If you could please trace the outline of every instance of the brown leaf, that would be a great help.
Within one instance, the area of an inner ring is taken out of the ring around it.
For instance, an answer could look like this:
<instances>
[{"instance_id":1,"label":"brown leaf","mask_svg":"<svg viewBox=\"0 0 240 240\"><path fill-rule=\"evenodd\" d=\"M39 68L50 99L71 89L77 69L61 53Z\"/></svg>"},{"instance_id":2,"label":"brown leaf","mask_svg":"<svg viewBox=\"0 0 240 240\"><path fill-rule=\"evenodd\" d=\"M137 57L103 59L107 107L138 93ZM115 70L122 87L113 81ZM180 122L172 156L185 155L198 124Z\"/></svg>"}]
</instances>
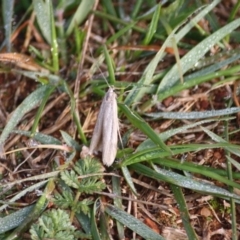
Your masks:
<instances>
[{"instance_id":1,"label":"brown leaf","mask_svg":"<svg viewBox=\"0 0 240 240\"><path fill-rule=\"evenodd\" d=\"M155 232L159 234L160 234L160 231L158 225L149 218L145 218L144 223L148 226Z\"/></svg>"},{"instance_id":2,"label":"brown leaf","mask_svg":"<svg viewBox=\"0 0 240 240\"><path fill-rule=\"evenodd\" d=\"M19 68L25 69L31 71L45 71L47 70L43 68L33 61L32 57L23 54L17 53L0 53L0 62L4 63L5 64L11 64Z\"/></svg>"}]
</instances>

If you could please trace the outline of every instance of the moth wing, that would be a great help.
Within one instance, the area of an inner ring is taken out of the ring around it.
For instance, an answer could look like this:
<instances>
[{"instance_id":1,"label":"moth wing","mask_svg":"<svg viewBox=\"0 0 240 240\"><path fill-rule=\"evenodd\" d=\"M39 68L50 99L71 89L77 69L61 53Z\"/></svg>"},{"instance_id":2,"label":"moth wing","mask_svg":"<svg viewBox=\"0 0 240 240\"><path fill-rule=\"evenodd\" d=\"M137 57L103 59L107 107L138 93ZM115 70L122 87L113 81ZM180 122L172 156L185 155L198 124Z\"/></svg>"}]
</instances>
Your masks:
<instances>
[{"instance_id":1,"label":"moth wing","mask_svg":"<svg viewBox=\"0 0 240 240\"><path fill-rule=\"evenodd\" d=\"M103 130L102 135L103 133L102 152L102 158L103 164L108 166L112 165L115 159L117 151L118 139L118 134L119 126L117 108L116 94L115 94L111 88L112 91L109 93L105 115L103 125Z\"/></svg>"},{"instance_id":2,"label":"moth wing","mask_svg":"<svg viewBox=\"0 0 240 240\"><path fill-rule=\"evenodd\" d=\"M104 98L100 108L97 119L93 133L89 149L91 155L94 151L98 151L102 150L102 138L103 124L105 108L105 96Z\"/></svg>"}]
</instances>

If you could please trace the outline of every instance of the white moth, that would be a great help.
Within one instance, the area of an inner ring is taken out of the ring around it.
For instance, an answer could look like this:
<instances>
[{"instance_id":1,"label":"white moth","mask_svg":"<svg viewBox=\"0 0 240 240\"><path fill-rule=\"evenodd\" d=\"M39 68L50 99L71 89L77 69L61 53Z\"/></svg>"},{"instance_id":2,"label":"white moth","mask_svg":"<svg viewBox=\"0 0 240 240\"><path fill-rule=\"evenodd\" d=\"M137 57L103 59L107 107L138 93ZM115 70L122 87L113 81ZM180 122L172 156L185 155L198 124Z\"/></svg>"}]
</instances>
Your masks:
<instances>
[{"instance_id":1,"label":"white moth","mask_svg":"<svg viewBox=\"0 0 240 240\"><path fill-rule=\"evenodd\" d=\"M101 105L96 124L94 129L92 138L89 150L91 155L95 151L102 151L102 158L103 164L109 166L113 164L117 152L118 136L119 125L118 120L116 95L112 88L110 88L104 97Z\"/></svg>"}]
</instances>

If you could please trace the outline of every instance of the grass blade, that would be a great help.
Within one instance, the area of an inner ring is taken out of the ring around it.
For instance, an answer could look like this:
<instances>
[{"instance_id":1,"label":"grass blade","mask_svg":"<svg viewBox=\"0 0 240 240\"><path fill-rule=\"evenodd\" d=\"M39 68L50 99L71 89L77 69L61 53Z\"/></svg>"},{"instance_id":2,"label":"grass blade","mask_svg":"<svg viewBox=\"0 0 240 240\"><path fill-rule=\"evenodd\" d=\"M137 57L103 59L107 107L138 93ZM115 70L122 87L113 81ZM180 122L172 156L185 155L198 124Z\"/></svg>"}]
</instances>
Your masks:
<instances>
[{"instance_id":1,"label":"grass blade","mask_svg":"<svg viewBox=\"0 0 240 240\"><path fill-rule=\"evenodd\" d=\"M110 216L114 218L121 223L144 238L150 240L164 240L164 238L158 234L152 231L153 230L144 224L139 220L135 218L131 215L120 209L108 204L108 205L105 206L105 212L109 214Z\"/></svg>"},{"instance_id":2,"label":"grass blade","mask_svg":"<svg viewBox=\"0 0 240 240\"><path fill-rule=\"evenodd\" d=\"M190 31L189 30L195 25L191 22L196 21L197 22L213 8L216 4L220 2L220 0L215 0L214 2L202 10L196 17L181 30L180 30L178 34L179 35L175 34L178 29L178 27L173 30L167 38L161 48L146 68L141 78L138 82L138 83L130 92L126 98L124 104L129 105L136 103L144 96L146 89L144 86L151 84L153 77L155 71L158 64L163 58L165 55L165 49L168 47L172 47L172 40L174 37L177 44L181 38L186 34ZM162 85L160 84L159 88ZM178 77L178 73L177 71L177 75ZM177 66L176 69L178 69Z\"/></svg>"},{"instance_id":3,"label":"grass blade","mask_svg":"<svg viewBox=\"0 0 240 240\"><path fill-rule=\"evenodd\" d=\"M121 167L122 172L127 183L131 189L133 193L137 196L138 194L136 189L132 180L132 177L127 167Z\"/></svg>"},{"instance_id":4,"label":"grass blade","mask_svg":"<svg viewBox=\"0 0 240 240\"><path fill-rule=\"evenodd\" d=\"M12 213L5 217L1 218L0 219L0 234L3 233L4 233L19 226L28 216L33 209L35 205L32 205L25 207L13 213Z\"/></svg>"},{"instance_id":5,"label":"grass blade","mask_svg":"<svg viewBox=\"0 0 240 240\"><path fill-rule=\"evenodd\" d=\"M53 179L49 180L44 192L40 198L37 202L33 210L28 216L23 223L10 234L6 239L7 240L19 239L19 238L24 230L39 216L46 207L52 192L54 190L55 186Z\"/></svg>"},{"instance_id":6,"label":"grass blade","mask_svg":"<svg viewBox=\"0 0 240 240\"><path fill-rule=\"evenodd\" d=\"M3 18L5 33L5 37L6 47L8 52L11 52L11 43L12 25L12 20L14 12L13 13L14 0L3 0L2 3L2 10Z\"/></svg>"},{"instance_id":7,"label":"grass blade","mask_svg":"<svg viewBox=\"0 0 240 240\"><path fill-rule=\"evenodd\" d=\"M193 128L200 125L207 123L213 122L219 120L219 121L222 119L208 119L210 120L205 120L199 121L195 123L190 124L177 128L169 130L158 135L162 140L163 141L165 141L176 134L183 132L191 128ZM137 152L143 150L147 148L153 148L155 147L155 143L150 139L148 139L146 140L140 144L136 150Z\"/></svg>"},{"instance_id":8,"label":"grass blade","mask_svg":"<svg viewBox=\"0 0 240 240\"><path fill-rule=\"evenodd\" d=\"M144 46L145 45L148 45L151 41L157 29L159 19L160 15L160 12L161 6L162 5L158 4L156 9L154 13L149 27L148 28L147 33L143 41Z\"/></svg>"},{"instance_id":9,"label":"grass blade","mask_svg":"<svg viewBox=\"0 0 240 240\"><path fill-rule=\"evenodd\" d=\"M42 99L41 103L35 116L33 125L31 131L32 135L34 135L37 131L37 127L38 127L42 112L44 111L44 108L47 102L48 101L51 94L55 89L55 87L51 86L53 87L50 87L46 90L43 98Z\"/></svg>"},{"instance_id":10,"label":"grass blade","mask_svg":"<svg viewBox=\"0 0 240 240\"><path fill-rule=\"evenodd\" d=\"M236 20L228 24L209 36L201 42L186 54L181 60L181 67L183 74L185 73L195 65L199 59L201 59L209 49L217 43L223 38L234 30L240 26L240 19L236 19ZM179 79L178 68L178 67L176 63L166 75L165 75L160 84L157 91L158 98L160 98L162 92L166 91L176 84Z\"/></svg>"},{"instance_id":11,"label":"grass blade","mask_svg":"<svg viewBox=\"0 0 240 240\"><path fill-rule=\"evenodd\" d=\"M240 107L235 107L231 108L227 108L222 110L216 110L200 112L161 112L145 114L146 116L151 117L155 120L159 118L170 119L196 119L211 118L216 117L223 116L240 112Z\"/></svg>"},{"instance_id":12,"label":"grass blade","mask_svg":"<svg viewBox=\"0 0 240 240\"><path fill-rule=\"evenodd\" d=\"M115 78L114 69L113 62L110 56L108 51L107 50L106 46L104 46L103 49L104 54L107 64L108 71L109 75L109 83L113 85L114 85L115 81L116 81Z\"/></svg>"},{"instance_id":13,"label":"grass blade","mask_svg":"<svg viewBox=\"0 0 240 240\"><path fill-rule=\"evenodd\" d=\"M112 177L112 182L113 190L113 194L116 194L116 196L121 196L121 182L119 177L113 176ZM117 221L117 227L118 235L119 239L124 239L124 225ZM122 201L123 200L119 197L115 198L114 199L114 206L120 209L123 209L124 207Z\"/></svg>"},{"instance_id":14,"label":"grass blade","mask_svg":"<svg viewBox=\"0 0 240 240\"><path fill-rule=\"evenodd\" d=\"M92 9L95 3L95 0L82 0L77 9L75 13L72 18L66 33L67 37L68 36L73 32L75 26L76 26L83 22L86 17Z\"/></svg>"},{"instance_id":15,"label":"grass blade","mask_svg":"<svg viewBox=\"0 0 240 240\"><path fill-rule=\"evenodd\" d=\"M42 99L44 99L46 92L48 92L49 88L52 88L52 86L44 85L46 86L42 86L36 90L27 97L24 100L17 108L12 115L4 129L0 137L0 145L1 145L5 142L9 135L13 130L25 114L31 110L35 107L40 103L41 103Z\"/></svg>"},{"instance_id":16,"label":"grass blade","mask_svg":"<svg viewBox=\"0 0 240 240\"><path fill-rule=\"evenodd\" d=\"M180 212L180 213L184 227L188 236L188 239L194 240L198 240L199 239L196 234L191 224L190 220L190 216L189 214L187 205L182 191L179 187L175 185L171 185L171 190L172 188L173 193L178 205Z\"/></svg>"},{"instance_id":17,"label":"grass blade","mask_svg":"<svg viewBox=\"0 0 240 240\"><path fill-rule=\"evenodd\" d=\"M99 199L97 199L94 203L91 213L91 230L92 238L95 240L101 240L100 234L99 233L97 224L95 216L97 215L97 211L99 202Z\"/></svg>"},{"instance_id":18,"label":"grass blade","mask_svg":"<svg viewBox=\"0 0 240 240\"><path fill-rule=\"evenodd\" d=\"M36 132L33 137L30 131L16 130L12 131L17 134L23 135L28 137L32 137L35 140L43 144L50 144L61 145L62 143L62 142L58 140L58 139L48 135L40 133L41 132Z\"/></svg>"},{"instance_id":19,"label":"grass blade","mask_svg":"<svg viewBox=\"0 0 240 240\"><path fill-rule=\"evenodd\" d=\"M117 14L115 9L113 5L113 2L110 0L104 0L102 1L108 13L110 13L112 16L117 17Z\"/></svg>"},{"instance_id":20,"label":"grass blade","mask_svg":"<svg viewBox=\"0 0 240 240\"><path fill-rule=\"evenodd\" d=\"M196 180L192 178L186 177L171 171L162 169L154 165L154 170L153 170L148 167L141 164L135 164L130 166L131 169L139 173L154 179L161 181L165 181L169 183L177 185L177 186L186 188L191 189L195 191L199 191L207 194L219 197L227 198L228 199L232 197L233 198L239 201L240 201L240 196L236 194L230 192L224 189L217 186Z\"/></svg>"},{"instance_id":21,"label":"grass blade","mask_svg":"<svg viewBox=\"0 0 240 240\"><path fill-rule=\"evenodd\" d=\"M170 168L179 170L186 171L190 173L196 173L201 175L206 176L212 179L214 179L229 186L240 189L240 184L239 184L234 181L230 180L225 177L222 176L215 172L216 170L212 168L206 167L196 164L188 162L182 162L179 160L165 158L163 159L158 158L160 159L157 159L153 160L154 163L159 164L162 166Z\"/></svg>"},{"instance_id":22,"label":"grass blade","mask_svg":"<svg viewBox=\"0 0 240 240\"><path fill-rule=\"evenodd\" d=\"M51 20L52 16L51 15L51 6L50 8L51 1L49 0L44 1L42 0L33 0L33 5L36 15L39 26L44 37L51 46L52 41L51 24L48 24L52 22Z\"/></svg>"},{"instance_id":23,"label":"grass blade","mask_svg":"<svg viewBox=\"0 0 240 240\"><path fill-rule=\"evenodd\" d=\"M125 104L118 104L118 105L133 125L139 129L145 134L158 146L159 146L163 149L169 153L170 153L170 150L164 143L155 131L139 116L138 117L137 113L132 112Z\"/></svg>"}]
</instances>

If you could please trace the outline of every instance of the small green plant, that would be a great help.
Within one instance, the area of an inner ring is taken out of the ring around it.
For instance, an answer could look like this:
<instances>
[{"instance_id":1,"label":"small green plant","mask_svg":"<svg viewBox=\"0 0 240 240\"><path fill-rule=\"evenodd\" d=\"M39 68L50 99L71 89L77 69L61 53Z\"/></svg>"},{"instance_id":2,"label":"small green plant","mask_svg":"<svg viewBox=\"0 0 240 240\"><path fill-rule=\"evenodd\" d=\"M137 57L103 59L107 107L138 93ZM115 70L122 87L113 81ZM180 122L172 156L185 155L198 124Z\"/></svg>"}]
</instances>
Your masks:
<instances>
[{"instance_id":1,"label":"small green plant","mask_svg":"<svg viewBox=\"0 0 240 240\"><path fill-rule=\"evenodd\" d=\"M79 160L71 169L63 170L61 173L61 180L58 181L59 188L59 192L55 193L53 200L54 204L60 209L45 212L36 223L31 226L30 234L33 240L39 240L49 238L59 240L63 239L66 240L78 239L80 237L89 238L89 235L79 231L75 231L75 227L71 223L71 218L76 214L83 216L89 217L91 208L90 207L93 203L87 194L91 194L95 191L100 191L105 188L105 184L101 180L103 169L99 161L88 157L83 160ZM68 213L62 209L71 209L71 217L69 217Z\"/></svg>"},{"instance_id":2,"label":"small green plant","mask_svg":"<svg viewBox=\"0 0 240 240\"><path fill-rule=\"evenodd\" d=\"M224 206L223 202L216 198L213 198L213 199L209 201L209 203L214 210L218 212L221 212L223 214L229 214L230 212L230 207L228 207Z\"/></svg>"},{"instance_id":3,"label":"small green plant","mask_svg":"<svg viewBox=\"0 0 240 240\"><path fill-rule=\"evenodd\" d=\"M44 213L39 219L38 222L32 225L30 231L31 235L31 239L36 240L48 239L65 240L72 240L76 239L75 234L76 230L74 226L71 224L69 216L64 210L58 209L54 209Z\"/></svg>"},{"instance_id":4,"label":"small green plant","mask_svg":"<svg viewBox=\"0 0 240 240\"><path fill-rule=\"evenodd\" d=\"M62 183L59 184L62 186L61 193L56 193L54 197L54 203L59 207L65 208L65 209L69 208L73 211L78 213L82 211L84 214L89 215L89 205L93 204L93 201L87 198L79 200L82 194L91 194L96 191L100 191L105 188L105 184L101 180L101 176L103 172L103 169L99 161L90 158L86 158L83 160L81 160L76 163L71 170L64 170L61 174ZM77 193L74 197L74 193L73 189L77 189Z\"/></svg>"}]
</instances>

